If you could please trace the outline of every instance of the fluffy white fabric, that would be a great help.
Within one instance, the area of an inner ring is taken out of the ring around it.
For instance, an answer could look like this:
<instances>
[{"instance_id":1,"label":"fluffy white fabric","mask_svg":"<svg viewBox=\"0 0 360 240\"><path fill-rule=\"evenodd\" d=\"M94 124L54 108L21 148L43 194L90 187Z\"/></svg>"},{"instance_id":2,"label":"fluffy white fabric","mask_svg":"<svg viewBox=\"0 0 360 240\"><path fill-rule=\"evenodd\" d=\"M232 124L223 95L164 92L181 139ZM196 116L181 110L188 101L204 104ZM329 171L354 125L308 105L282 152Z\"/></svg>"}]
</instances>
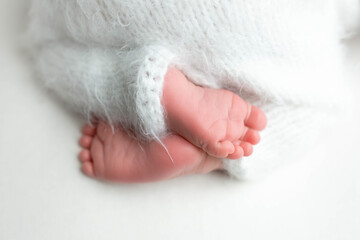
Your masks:
<instances>
[{"instance_id":1,"label":"fluffy white fabric","mask_svg":"<svg viewBox=\"0 0 360 240\"><path fill-rule=\"evenodd\" d=\"M49 87L78 110L88 116L92 114L105 118L115 124L120 124L136 133L138 137L149 139L160 137L167 132L161 102L163 78L169 65L178 67L195 83L203 86L228 89L261 108L267 113L269 120L268 128L263 132L261 143L249 159L231 161L223 159L225 167L232 176L239 178L243 175L242 167L246 167L250 173L258 174L290 159L294 150L300 148L302 138L306 143L322 122L334 117L334 107L342 96L342 47L340 41L346 29L355 26L359 2L355 0L258 0L254 1L240 0L233 1L211 0L100 0L33 0L29 32L37 71ZM345 13L348 18L345 22L340 16Z\"/></svg>"}]
</instances>

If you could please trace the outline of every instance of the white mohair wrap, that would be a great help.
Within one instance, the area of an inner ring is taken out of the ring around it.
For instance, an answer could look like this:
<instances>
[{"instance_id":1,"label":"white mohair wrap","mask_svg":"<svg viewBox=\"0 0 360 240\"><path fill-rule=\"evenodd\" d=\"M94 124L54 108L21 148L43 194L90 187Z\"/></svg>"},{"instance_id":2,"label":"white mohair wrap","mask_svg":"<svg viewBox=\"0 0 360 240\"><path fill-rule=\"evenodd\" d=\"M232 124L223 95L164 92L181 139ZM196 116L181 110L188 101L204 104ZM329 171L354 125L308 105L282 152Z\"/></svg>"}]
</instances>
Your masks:
<instances>
[{"instance_id":1,"label":"white mohair wrap","mask_svg":"<svg viewBox=\"0 0 360 240\"><path fill-rule=\"evenodd\" d=\"M89 118L93 115L107 120L113 124L120 124L141 139L159 139L167 133L161 101L164 77L169 66L177 67L185 73L189 79L198 85L231 90L246 100L264 110L268 117L268 127L262 134L262 142L256 147L253 155L249 158L234 160L223 159L225 168L230 175L236 178L243 178L246 169L248 176L262 174L294 158L294 151L305 148L302 144L312 139L320 126L336 117L346 90L342 81L343 67L341 38L354 29L359 20L359 0L349 0L191 0L33 0L29 28L29 40L37 73L50 89L80 112Z\"/></svg>"}]
</instances>

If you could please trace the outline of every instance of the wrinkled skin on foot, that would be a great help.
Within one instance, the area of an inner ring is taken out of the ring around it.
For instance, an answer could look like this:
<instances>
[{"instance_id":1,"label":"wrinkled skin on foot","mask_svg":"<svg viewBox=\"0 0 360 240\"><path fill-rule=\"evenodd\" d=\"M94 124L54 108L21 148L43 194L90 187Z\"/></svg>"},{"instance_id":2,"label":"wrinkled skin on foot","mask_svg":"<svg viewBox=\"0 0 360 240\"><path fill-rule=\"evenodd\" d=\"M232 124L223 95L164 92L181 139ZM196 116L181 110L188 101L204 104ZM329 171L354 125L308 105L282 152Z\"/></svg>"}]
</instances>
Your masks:
<instances>
[{"instance_id":1,"label":"wrinkled skin on foot","mask_svg":"<svg viewBox=\"0 0 360 240\"><path fill-rule=\"evenodd\" d=\"M202 149L210 155L216 157L235 159L251 155L253 149L253 145L259 143L260 139L259 131L264 129L267 123L267 119L264 113L256 107L251 105L235 94L229 91L221 89L213 89L197 86L188 80L184 74L175 68L170 68L166 74L163 93L163 102L167 115L167 124L172 131L182 136L196 146Z\"/></svg>"},{"instance_id":2,"label":"wrinkled skin on foot","mask_svg":"<svg viewBox=\"0 0 360 240\"><path fill-rule=\"evenodd\" d=\"M118 182L149 182L170 179L189 174L200 174L209 172L218 169L222 169L222 164L221 160L210 156L181 137L177 135L170 135L162 140L168 151L168 153L161 144L155 141L145 142L141 142L129 136L123 129L119 128L112 129L108 124L101 122L99 124L89 125L85 125L83 129L83 135L80 140L80 144L83 149L80 153L80 157L83 172L88 176L104 180Z\"/></svg>"}]
</instances>

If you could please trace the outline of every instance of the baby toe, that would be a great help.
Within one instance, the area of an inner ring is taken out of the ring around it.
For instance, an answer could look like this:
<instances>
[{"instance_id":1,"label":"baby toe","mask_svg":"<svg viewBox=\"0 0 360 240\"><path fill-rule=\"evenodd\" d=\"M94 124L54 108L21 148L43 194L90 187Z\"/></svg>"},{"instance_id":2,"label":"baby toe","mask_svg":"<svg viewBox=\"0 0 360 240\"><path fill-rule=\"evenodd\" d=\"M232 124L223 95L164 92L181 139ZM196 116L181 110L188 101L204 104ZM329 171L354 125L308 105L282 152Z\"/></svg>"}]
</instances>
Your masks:
<instances>
[{"instance_id":1,"label":"baby toe","mask_svg":"<svg viewBox=\"0 0 360 240\"><path fill-rule=\"evenodd\" d=\"M228 159L239 159L243 157L244 155L244 150L238 145L236 146L235 147L235 152L227 156Z\"/></svg>"},{"instance_id":2,"label":"baby toe","mask_svg":"<svg viewBox=\"0 0 360 240\"><path fill-rule=\"evenodd\" d=\"M267 123L267 118L264 112L255 106L251 106L249 113L246 119L245 120L245 125L250 128L257 130L262 130L266 127Z\"/></svg>"},{"instance_id":3,"label":"baby toe","mask_svg":"<svg viewBox=\"0 0 360 240\"><path fill-rule=\"evenodd\" d=\"M213 145L210 145L202 149L210 155L219 158L226 157L230 154L234 153L235 149L234 144L230 141L229 141L225 140L227 141L222 141L218 142Z\"/></svg>"},{"instance_id":4,"label":"baby toe","mask_svg":"<svg viewBox=\"0 0 360 240\"><path fill-rule=\"evenodd\" d=\"M85 135L81 137L79 141L80 146L84 148L88 148L86 149L90 148L92 141L93 138L87 135Z\"/></svg>"},{"instance_id":5,"label":"baby toe","mask_svg":"<svg viewBox=\"0 0 360 240\"><path fill-rule=\"evenodd\" d=\"M241 144L240 142L240 145L244 152L244 156L250 156L253 152L253 147L250 143L246 142L242 142Z\"/></svg>"},{"instance_id":6,"label":"baby toe","mask_svg":"<svg viewBox=\"0 0 360 240\"><path fill-rule=\"evenodd\" d=\"M250 144L255 145L259 143L260 141L260 135L257 131L250 129L246 129L245 133L244 134L240 139L242 141L252 143Z\"/></svg>"},{"instance_id":7,"label":"baby toe","mask_svg":"<svg viewBox=\"0 0 360 240\"><path fill-rule=\"evenodd\" d=\"M95 175L94 167L92 162L84 162L82 165L82 171L87 175L91 177L94 177Z\"/></svg>"},{"instance_id":8,"label":"baby toe","mask_svg":"<svg viewBox=\"0 0 360 240\"><path fill-rule=\"evenodd\" d=\"M81 162L90 162L91 160L91 155L89 150L82 150L79 155L79 158Z\"/></svg>"}]
</instances>

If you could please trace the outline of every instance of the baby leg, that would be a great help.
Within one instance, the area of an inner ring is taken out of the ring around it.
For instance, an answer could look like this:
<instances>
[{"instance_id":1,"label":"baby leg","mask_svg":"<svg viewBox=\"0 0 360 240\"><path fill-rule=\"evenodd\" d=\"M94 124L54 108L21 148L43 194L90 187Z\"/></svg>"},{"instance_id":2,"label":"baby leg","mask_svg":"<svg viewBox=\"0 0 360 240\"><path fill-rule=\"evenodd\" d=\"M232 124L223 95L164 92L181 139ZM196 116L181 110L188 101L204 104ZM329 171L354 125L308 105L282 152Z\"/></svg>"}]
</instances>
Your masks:
<instances>
[{"instance_id":1,"label":"baby leg","mask_svg":"<svg viewBox=\"0 0 360 240\"><path fill-rule=\"evenodd\" d=\"M259 131L265 128L267 121L265 114L259 109L246 102L235 94L229 91L221 89L213 89L197 86L190 82L183 73L173 67L166 73L163 92L163 104L167 114L167 125L173 132L177 133L212 156L234 159L240 158L243 156L249 156L252 152L252 145L257 144L260 140Z\"/></svg>"},{"instance_id":2,"label":"baby leg","mask_svg":"<svg viewBox=\"0 0 360 240\"><path fill-rule=\"evenodd\" d=\"M82 168L85 174L89 176L105 180L119 182L148 182L169 179L189 174L205 173L222 168L222 160L210 156L181 137L177 135L171 135L161 140L167 150L157 141L141 142L131 137L121 128L112 129L108 124L101 122L94 126L86 125L83 129L83 136L80 140L80 145L84 148L80 154L80 159L82 163Z\"/></svg>"}]
</instances>

